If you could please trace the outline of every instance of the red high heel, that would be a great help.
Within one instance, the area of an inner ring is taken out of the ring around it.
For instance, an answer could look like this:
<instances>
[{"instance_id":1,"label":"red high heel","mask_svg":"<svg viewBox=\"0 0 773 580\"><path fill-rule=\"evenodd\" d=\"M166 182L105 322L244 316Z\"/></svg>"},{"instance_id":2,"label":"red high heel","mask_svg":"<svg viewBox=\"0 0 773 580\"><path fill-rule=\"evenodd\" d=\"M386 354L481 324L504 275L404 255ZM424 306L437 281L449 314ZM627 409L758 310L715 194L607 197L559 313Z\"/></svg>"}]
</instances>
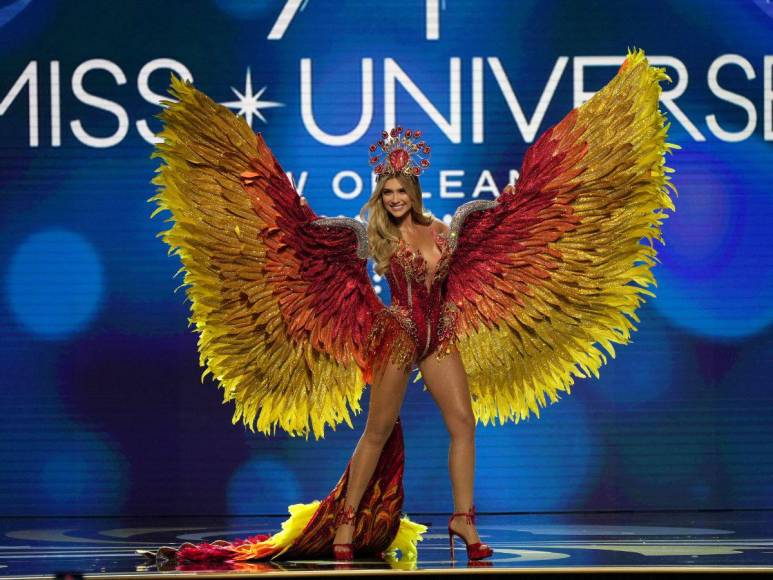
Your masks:
<instances>
[{"instance_id":1,"label":"red high heel","mask_svg":"<svg viewBox=\"0 0 773 580\"><path fill-rule=\"evenodd\" d=\"M347 506L343 503L341 503L335 517L334 524L336 528L340 525L349 524L353 524L355 518L354 507L350 505ZM333 549L334 559L338 561L352 561L354 557L353 543L333 543Z\"/></svg>"},{"instance_id":2,"label":"red high heel","mask_svg":"<svg viewBox=\"0 0 773 580\"><path fill-rule=\"evenodd\" d=\"M493 549L483 542L479 542L472 544L468 544L467 540L458 532L451 528L451 523L454 518L460 516L464 516L468 524L474 525L476 517L475 510L474 504L468 512L453 513L448 520L448 526L449 540L451 560L454 561L454 541L453 536L457 534L465 543L468 559L473 560L478 560L489 557L493 554Z\"/></svg>"}]
</instances>

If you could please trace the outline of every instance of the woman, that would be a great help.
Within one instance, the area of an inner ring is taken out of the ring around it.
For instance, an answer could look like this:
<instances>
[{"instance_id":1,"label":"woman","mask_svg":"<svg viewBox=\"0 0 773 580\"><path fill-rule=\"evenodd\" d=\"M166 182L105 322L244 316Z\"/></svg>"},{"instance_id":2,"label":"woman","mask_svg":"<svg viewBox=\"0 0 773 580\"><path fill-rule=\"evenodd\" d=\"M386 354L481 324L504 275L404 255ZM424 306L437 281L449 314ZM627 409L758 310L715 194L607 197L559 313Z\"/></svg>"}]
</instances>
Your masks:
<instances>
[{"instance_id":1,"label":"woman","mask_svg":"<svg viewBox=\"0 0 773 580\"><path fill-rule=\"evenodd\" d=\"M418 359L418 367L430 392L442 413L451 438L448 457L455 508L448 525L450 539L457 534L465 542L470 560L491 556L493 549L481 543L474 524L473 488L475 447L474 443L475 421L465 373L458 349L443 344L439 333L441 308L431 306L443 304L444 263L450 249L446 237L451 228L424 212L419 181L411 170L418 165L394 167L388 156L371 198L363 209L368 218L368 238L377 274L386 275L392 291L393 303L410 310L406 315L419 328L417 344L410 342L410 357L394 352L397 361L383 361L371 390L369 411L365 429L353 454L345 500L336 522L338 526L333 545L336 558L351 559L354 514L384 445L398 416L413 361ZM375 358L381 345L372 341L369 350ZM391 148L388 144L384 150L401 151L399 147ZM416 269L409 267L414 260L419 263ZM400 364L401 357L410 364Z\"/></svg>"},{"instance_id":2,"label":"woman","mask_svg":"<svg viewBox=\"0 0 773 580\"><path fill-rule=\"evenodd\" d=\"M155 179L158 209L171 211L173 225L162 238L182 260L202 364L235 405L234 420L270 436L278 427L293 435L323 437L325 428L351 421L366 383L372 386L366 428L340 480L324 500L289 506L291 516L276 535L160 549L157 554L182 560L243 560L333 556L348 560L355 554L415 559L415 547L426 527L402 516L403 441L399 416L409 371L417 364L451 434L449 465L455 506L448 527L452 550L455 534L466 542L469 558L486 558L493 552L477 535L473 502L474 422L519 422L569 392L575 377L591 378L607 360L597 343L614 356L613 343L628 344L637 310L655 279L651 270L657 261L653 240L662 242L661 223L674 208L664 155L677 146L665 142L668 126L658 106L663 69L650 67L642 50L630 51L615 77L604 88L541 135L526 153L517 184L506 188L495 201L474 200L459 207L448 227L424 213L418 177L429 165L430 149L418 132L396 126L368 149L378 179L376 189L364 209L369 226L350 218L321 218L300 198L260 134L191 85L173 77L170 93L177 98L159 115L166 125L154 154L165 161ZM369 256L389 283L394 302L387 308L374 293L365 265Z\"/></svg>"}]
</instances>

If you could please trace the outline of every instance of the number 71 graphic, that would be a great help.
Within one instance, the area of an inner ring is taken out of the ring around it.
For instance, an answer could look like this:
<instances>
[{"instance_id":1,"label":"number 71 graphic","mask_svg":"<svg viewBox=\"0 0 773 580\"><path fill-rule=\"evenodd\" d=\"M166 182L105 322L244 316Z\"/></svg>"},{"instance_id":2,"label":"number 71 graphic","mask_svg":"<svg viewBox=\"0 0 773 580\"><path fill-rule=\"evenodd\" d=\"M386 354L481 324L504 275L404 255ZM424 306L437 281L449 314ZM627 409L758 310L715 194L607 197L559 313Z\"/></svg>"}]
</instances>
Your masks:
<instances>
[{"instance_id":1,"label":"number 71 graphic","mask_svg":"<svg viewBox=\"0 0 773 580\"><path fill-rule=\"evenodd\" d=\"M279 40L283 38L285 32L296 15L299 10L303 10L308 0L286 0L286 1L267 38L270 40ZM425 0L425 36L427 40L438 40L440 33L440 0Z\"/></svg>"}]
</instances>

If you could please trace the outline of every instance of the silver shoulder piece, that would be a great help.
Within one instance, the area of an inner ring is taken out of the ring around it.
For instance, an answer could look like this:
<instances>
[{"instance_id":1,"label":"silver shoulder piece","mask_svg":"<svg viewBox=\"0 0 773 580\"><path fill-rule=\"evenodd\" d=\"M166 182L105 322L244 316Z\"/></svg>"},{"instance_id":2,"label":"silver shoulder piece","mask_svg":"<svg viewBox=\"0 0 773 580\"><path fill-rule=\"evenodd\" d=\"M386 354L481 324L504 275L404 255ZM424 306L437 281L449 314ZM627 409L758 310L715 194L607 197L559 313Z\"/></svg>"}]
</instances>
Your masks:
<instances>
[{"instance_id":1,"label":"silver shoulder piece","mask_svg":"<svg viewBox=\"0 0 773 580\"><path fill-rule=\"evenodd\" d=\"M459 233L465 220L470 213L485 210L491 208L497 205L497 200L475 200L465 203L458 207L454 214L450 227L449 238L452 253L456 248Z\"/></svg>"},{"instance_id":2,"label":"silver shoulder piece","mask_svg":"<svg viewBox=\"0 0 773 580\"><path fill-rule=\"evenodd\" d=\"M324 218L319 218L310 222L314 225L321 227L345 227L353 230L357 238L357 256L361 259L367 259L369 254L368 240L367 235L367 228L363 223L353 218L345 217L328 217Z\"/></svg>"}]
</instances>

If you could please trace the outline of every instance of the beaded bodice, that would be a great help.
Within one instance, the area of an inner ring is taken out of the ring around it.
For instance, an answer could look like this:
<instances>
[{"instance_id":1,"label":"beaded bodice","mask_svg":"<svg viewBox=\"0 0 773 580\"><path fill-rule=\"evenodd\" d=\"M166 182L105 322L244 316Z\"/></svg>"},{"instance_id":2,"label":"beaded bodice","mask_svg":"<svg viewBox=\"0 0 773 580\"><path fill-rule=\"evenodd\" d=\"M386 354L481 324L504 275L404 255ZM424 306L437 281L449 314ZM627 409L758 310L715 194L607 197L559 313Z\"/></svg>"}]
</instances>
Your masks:
<instances>
[{"instance_id":1,"label":"beaded bodice","mask_svg":"<svg viewBox=\"0 0 773 580\"><path fill-rule=\"evenodd\" d=\"M396 250L393 255L390 269L403 271L405 277L410 277L413 285L418 284L424 285L429 292L435 284L443 281L448 273L448 266L451 253L447 237L431 229L435 243L440 251L441 255L433 269L424 257L421 251L414 249L401 239Z\"/></svg>"},{"instance_id":2,"label":"beaded bodice","mask_svg":"<svg viewBox=\"0 0 773 580\"><path fill-rule=\"evenodd\" d=\"M401 240L390 260L390 266L386 274L392 296L392 305L390 309L401 321L415 342L419 359L430 352L438 343L440 332L447 329L449 320L445 300L445 283L448 273L452 249L447 236L432 230L433 237L441 255L433 269L422 253Z\"/></svg>"}]
</instances>

